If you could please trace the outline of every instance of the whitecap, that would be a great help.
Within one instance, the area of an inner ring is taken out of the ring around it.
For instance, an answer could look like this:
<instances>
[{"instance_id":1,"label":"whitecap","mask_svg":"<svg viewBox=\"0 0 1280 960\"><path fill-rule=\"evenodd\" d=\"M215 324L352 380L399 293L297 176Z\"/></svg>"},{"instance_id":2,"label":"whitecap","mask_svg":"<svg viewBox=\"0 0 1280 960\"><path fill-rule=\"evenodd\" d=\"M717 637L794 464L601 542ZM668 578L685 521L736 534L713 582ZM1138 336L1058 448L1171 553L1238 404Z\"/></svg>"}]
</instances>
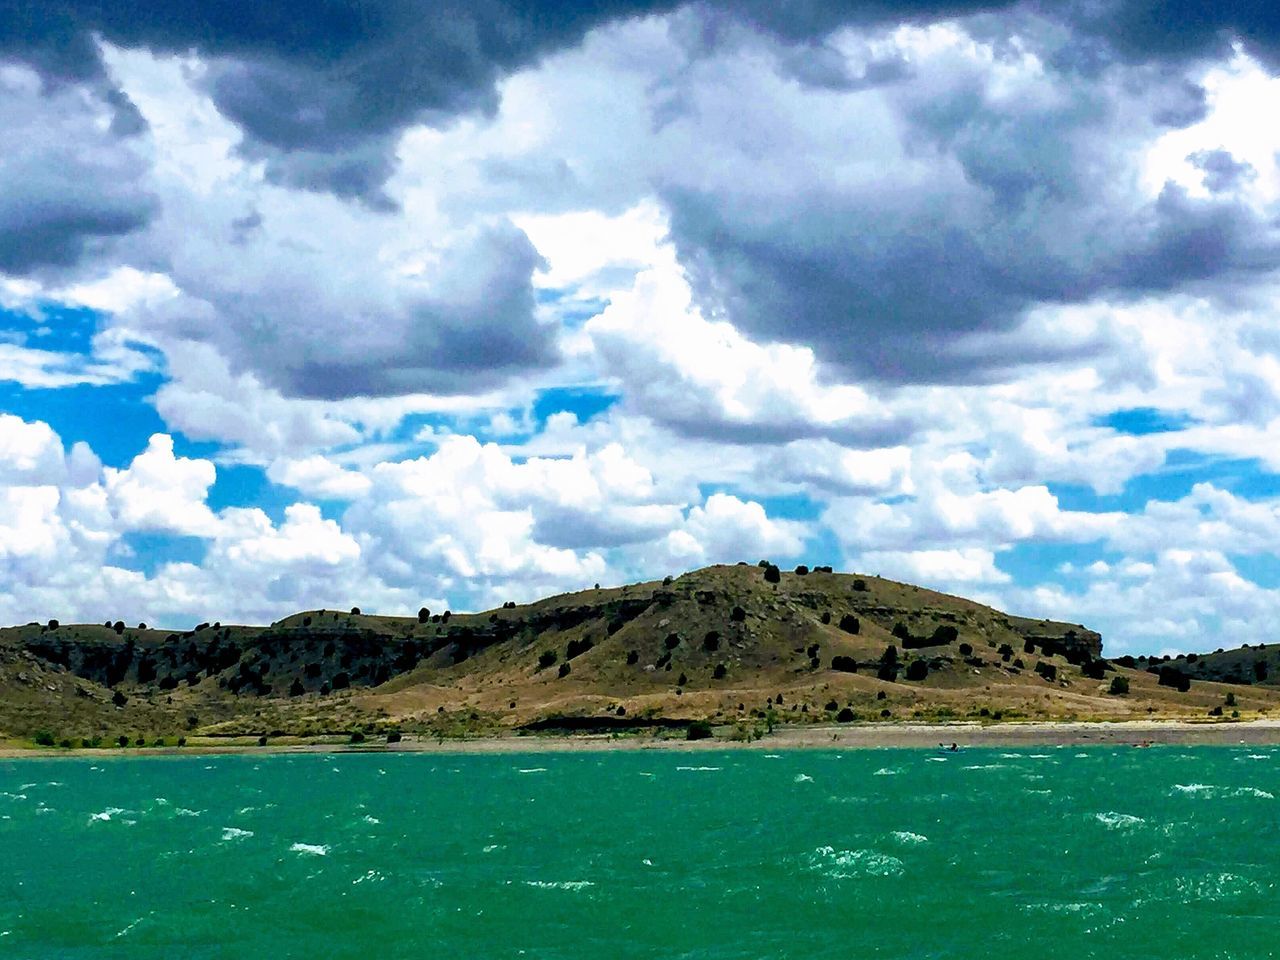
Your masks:
<instances>
[{"instance_id":1,"label":"whitecap","mask_svg":"<svg viewBox=\"0 0 1280 960\"><path fill-rule=\"evenodd\" d=\"M888 776L900 774L900 769L883 767L876 770L873 775L878 776Z\"/></svg>"},{"instance_id":2,"label":"whitecap","mask_svg":"<svg viewBox=\"0 0 1280 960\"><path fill-rule=\"evenodd\" d=\"M817 847L809 859L809 868L833 879L848 879L862 877L897 877L904 873L904 863L898 858L869 849L847 850L838 850L831 846Z\"/></svg>"},{"instance_id":3,"label":"whitecap","mask_svg":"<svg viewBox=\"0 0 1280 960\"><path fill-rule=\"evenodd\" d=\"M490 853L494 851L499 849L503 849L506 845L496 844L490 844L482 847L482 852L486 853Z\"/></svg>"},{"instance_id":4,"label":"whitecap","mask_svg":"<svg viewBox=\"0 0 1280 960\"><path fill-rule=\"evenodd\" d=\"M314 856L326 856L330 849L329 845L313 844L308 844L299 842L295 842L291 846L289 851Z\"/></svg>"},{"instance_id":5,"label":"whitecap","mask_svg":"<svg viewBox=\"0 0 1280 960\"><path fill-rule=\"evenodd\" d=\"M803 773L795 775L793 782L797 783L808 782L814 782L812 777Z\"/></svg>"},{"instance_id":6,"label":"whitecap","mask_svg":"<svg viewBox=\"0 0 1280 960\"><path fill-rule=\"evenodd\" d=\"M1102 904L1094 902L1059 902L1055 903L1042 902L1021 905L1021 909L1028 913L1077 914L1090 916L1103 910Z\"/></svg>"},{"instance_id":7,"label":"whitecap","mask_svg":"<svg viewBox=\"0 0 1280 960\"><path fill-rule=\"evenodd\" d=\"M352 881L352 885L356 885L367 882L380 882L386 878L378 871L374 870L369 870L363 875Z\"/></svg>"},{"instance_id":8,"label":"whitecap","mask_svg":"<svg viewBox=\"0 0 1280 960\"><path fill-rule=\"evenodd\" d=\"M1146 822L1141 817L1112 811L1094 813L1094 819L1109 829L1114 830L1130 829Z\"/></svg>"},{"instance_id":9,"label":"whitecap","mask_svg":"<svg viewBox=\"0 0 1280 960\"><path fill-rule=\"evenodd\" d=\"M915 845L928 842L928 838L924 835L908 831L894 831L892 835L895 841L901 844L908 845Z\"/></svg>"},{"instance_id":10,"label":"whitecap","mask_svg":"<svg viewBox=\"0 0 1280 960\"><path fill-rule=\"evenodd\" d=\"M781 755L777 754L764 754L763 756L764 758L775 759L781 758Z\"/></svg>"},{"instance_id":11,"label":"whitecap","mask_svg":"<svg viewBox=\"0 0 1280 960\"><path fill-rule=\"evenodd\" d=\"M554 889L574 891L578 891L595 886L593 882L584 880L560 881L524 880L523 885L540 889Z\"/></svg>"},{"instance_id":12,"label":"whitecap","mask_svg":"<svg viewBox=\"0 0 1280 960\"><path fill-rule=\"evenodd\" d=\"M90 814L89 822L99 821L104 822L109 822L115 817L128 811L121 808L109 807L103 811L96 813Z\"/></svg>"},{"instance_id":13,"label":"whitecap","mask_svg":"<svg viewBox=\"0 0 1280 960\"><path fill-rule=\"evenodd\" d=\"M1216 788L1210 785L1198 783L1193 783L1189 784L1175 784L1173 789L1180 792L1191 794L1206 794L1214 792Z\"/></svg>"},{"instance_id":14,"label":"whitecap","mask_svg":"<svg viewBox=\"0 0 1280 960\"><path fill-rule=\"evenodd\" d=\"M221 840L227 842L244 839L254 836L253 831L232 827L223 827Z\"/></svg>"},{"instance_id":15,"label":"whitecap","mask_svg":"<svg viewBox=\"0 0 1280 960\"><path fill-rule=\"evenodd\" d=\"M547 768L541 767L534 768L518 768L518 772L522 774L527 774L547 772Z\"/></svg>"},{"instance_id":16,"label":"whitecap","mask_svg":"<svg viewBox=\"0 0 1280 960\"><path fill-rule=\"evenodd\" d=\"M941 757L930 757L926 759L930 762L947 762L947 758Z\"/></svg>"},{"instance_id":17,"label":"whitecap","mask_svg":"<svg viewBox=\"0 0 1280 960\"><path fill-rule=\"evenodd\" d=\"M181 817L199 817L203 811L198 811L183 807L180 807L175 809L175 815Z\"/></svg>"},{"instance_id":18,"label":"whitecap","mask_svg":"<svg viewBox=\"0 0 1280 960\"><path fill-rule=\"evenodd\" d=\"M1179 877L1173 882L1178 893L1186 903L1215 902L1234 899L1250 894L1262 894L1263 886L1257 882L1228 872L1194 877Z\"/></svg>"},{"instance_id":19,"label":"whitecap","mask_svg":"<svg viewBox=\"0 0 1280 960\"><path fill-rule=\"evenodd\" d=\"M993 770L1006 769L1008 765L997 763L992 763L990 764L976 764L963 766L963 769L968 770Z\"/></svg>"},{"instance_id":20,"label":"whitecap","mask_svg":"<svg viewBox=\"0 0 1280 960\"><path fill-rule=\"evenodd\" d=\"M381 823L380 819L377 818L370 815L366 815L361 819L366 823L373 825L377 825Z\"/></svg>"},{"instance_id":21,"label":"whitecap","mask_svg":"<svg viewBox=\"0 0 1280 960\"><path fill-rule=\"evenodd\" d=\"M675 770L682 771L700 771L705 772L718 771L722 768L711 766L677 766Z\"/></svg>"}]
</instances>

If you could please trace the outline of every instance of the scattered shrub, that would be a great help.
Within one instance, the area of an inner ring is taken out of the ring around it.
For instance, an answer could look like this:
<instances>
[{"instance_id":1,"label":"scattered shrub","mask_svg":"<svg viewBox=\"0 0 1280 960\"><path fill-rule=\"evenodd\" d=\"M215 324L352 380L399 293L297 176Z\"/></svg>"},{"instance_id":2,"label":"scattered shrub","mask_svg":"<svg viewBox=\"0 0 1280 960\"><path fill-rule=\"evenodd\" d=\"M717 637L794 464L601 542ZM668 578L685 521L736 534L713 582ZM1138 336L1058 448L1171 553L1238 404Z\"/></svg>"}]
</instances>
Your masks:
<instances>
[{"instance_id":1,"label":"scattered shrub","mask_svg":"<svg viewBox=\"0 0 1280 960\"><path fill-rule=\"evenodd\" d=\"M55 744L55 738L53 734L46 730L41 730L34 735L34 743L40 746L53 747Z\"/></svg>"},{"instance_id":2,"label":"scattered shrub","mask_svg":"<svg viewBox=\"0 0 1280 960\"><path fill-rule=\"evenodd\" d=\"M386 742L389 744L398 743L402 741L402 734L398 731L392 731L386 734Z\"/></svg>"},{"instance_id":3,"label":"scattered shrub","mask_svg":"<svg viewBox=\"0 0 1280 960\"><path fill-rule=\"evenodd\" d=\"M353 744L359 744L365 742L365 734L359 730L355 730L350 733L349 742Z\"/></svg>"},{"instance_id":4,"label":"scattered shrub","mask_svg":"<svg viewBox=\"0 0 1280 960\"><path fill-rule=\"evenodd\" d=\"M1224 706L1229 707L1237 707L1237 701L1234 692L1228 692L1225 699Z\"/></svg>"},{"instance_id":5,"label":"scattered shrub","mask_svg":"<svg viewBox=\"0 0 1280 960\"><path fill-rule=\"evenodd\" d=\"M257 744L261 747L267 745L268 739L266 735L261 735L258 739Z\"/></svg>"},{"instance_id":6,"label":"scattered shrub","mask_svg":"<svg viewBox=\"0 0 1280 960\"><path fill-rule=\"evenodd\" d=\"M971 656L973 653L973 649L972 645L966 642L967 643L961 643L959 647L959 652L961 656Z\"/></svg>"},{"instance_id":7,"label":"scattered shrub","mask_svg":"<svg viewBox=\"0 0 1280 960\"><path fill-rule=\"evenodd\" d=\"M836 712L839 708L839 704L833 699L825 703L824 709L828 712Z\"/></svg>"},{"instance_id":8,"label":"scattered shrub","mask_svg":"<svg viewBox=\"0 0 1280 960\"><path fill-rule=\"evenodd\" d=\"M727 669L723 663L718 663L714 669L713 674L713 679L717 680L721 680L725 678L727 673Z\"/></svg>"},{"instance_id":9,"label":"scattered shrub","mask_svg":"<svg viewBox=\"0 0 1280 960\"><path fill-rule=\"evenodd\" d=\"M113 624L112 628L117 635L122 634L125 628L125 624L121 621L117 621Z\"/></svg>"},{"instance_id":10,"label":"scattered shrub","mask_svg":"<svg viewBox=\"0 0 1280 960\"><path fill-rule=\"evenodd\" d=\"M1035 643L1029 638L1024 641L1023 652L1027 654L1033 654L1035 651Z\"/></svg>"},{"instance_id":11,"label":"scattered shrub","mask_svg":"<svg viewBox=\"0 0 1280 960\"><path fill-rule=\"evenodd\" d=\"M703 649L708 652L713 652L719 649L720 643L720 635L718 631L713 630L707 632L703 641Z\"/></svg>"},{"instance_id":12,"label":"scattered shrub","mask_svg":"<svg viewBox=\"0 0 1280 960\"><path fill-rule=\"evenodd\" d=\"M300 696L305 693L305 689L300 679L295 678L292 682L289 689L289 696L294 697Z\"/></svg>"},{"instance_id":13,"label":"scattered shrub","mask_svg":"<svg viewBox=\"0 0 1280 960\"><path fill-rule=\"evenodd\" d=\"M709 722L705 720L699 720L691 723L687 729L686 735L686 739L691 741L696 740L708 739L712 737L712 728Z\"/></svg>"},{"instance_id":14,"label":"scattered shrub","mask_svg":"<svg viewBox=\"0 0 1280 960\"><path fill-rule=\"evenodd\" d=\"M830 624L832 619L831 611L824 611L821 616L821 622L825 625Z\"/></svg>"},{"instance_id":15,"label":"scattered shrub","mask_svg":"<svg viewBox=\"0 0 1280 960\"><path fill-rule=\"evenodd\" d=\"M851 708L845 707L839 711L836 717L836 720L841 723L848 723L853 722L856 718L854 713Z\"/></svg>"},{"instance_id":16,"label":"scattered shrub","mask_svg":"<svg viewBox=\"0 0 1280 960\"><path fill-rule=\"evenodd\" d=\"M560 665L558 672L558 678L565 678L571 671L571 665L567 662L565 662Z\"/></svg>"},{"instance_id":17,"label":"scattered shrub","mask_svg":"<svg viewBox=\"0 0 1280 960\"><path fill-rule=\"evenodd\" d=\"M800 576L807 576L809 572L809 568L805 564L800 564L795 567L794 572Z\"/></svg>"},{"instance_id":18,"label":"scattered shrub","mask_svg":"<svg viewBox=\"0 0 1280 960\"><path fill-rule=\"evenodd\" d=\"M129 736L122 734L117 739L117 743L120 748L127 748L130 743Z\"/></svg>"},{"instance_id":19,"label":"scattered shrub","mask_svg":"<svg viewBox=\"0 0 1280 960\"><path fill-rule=\"evenodd\" d=\"M677 686L681 687L686 686L688 682L687 675L682 672L679 676L677 680Z\"/></svg>"},{"instance_id":20,"label":"scattered shrub","mask_svg":"<svg viewBox=\"0 0 1280 960\"><path fill-rule=\"evenodd\" d=\"M1255 681L1262 682L1266 680L1268 676L1268 665L1266 660L1256 660L1253 666Z\"/></svg>"},{"instance_id":21,"label":"scattered shrub","mask_svg":"<svg viewBox=\"0 0 1280 960\"><path fill-rule=\"evenodd\" d=\"M846 613L840 618L839 627L842 631L857 635L860 631L860 623L859 618L851 614Z\"/></svg>"},{"instance_id":22,"label":"scattered shrub","mask_svg":"<svg viewBox=\"0 0 1280 960\"><path fill-rule=\"evenodd\" d=\"M184 736L179 736L176 741L176 745L181 748L187 746L187 738Z\"/></svg>"},{"instance_id":23,"label":"scattered shrub","mask_svg":"<svg viewBox=\"0 0 1280 960\"><path fill-rule=\"evenodd\" d=\"M954 643L958 638L958 632L957 627L947 624L937 626L932 636L932 641L933 645L940 645Z\"/></svg>"},{"instance_id":24,"label":"scattered shrub","mask_svg":"<svg viewBox=\"0 0 1280 960\"><path fill-rule=\"evenodd\" d=\"M680 645L681 639L679 633L672 633L668 634L664 641L665 648L668 650L673 650Z\"/></svg>"},{"instance_id":25,"label":"scattered shrub","mask_svg":"<svg viewBox=\"0 0 1280 960\"><path fill-rule=\"evenodd\" d=\"M831 667L835 671L857 673L857 661L852 657L842 655L838 655L832 658Z\"/></svg>"},{"instance_id":26,"label":"scattered shrub","mask_svg":"<svg viewBox=\"0 0 1280 960\"><path fill-rule=\"evenodd\" d=\"M120 691L117 690L113 693L112 702L116 707L123 707L128 701L128 697Z\"/></svg>"},{"instance_id":27,"label":"scattered shrub","mask_svg":"<svg viewBox=\"0 0 1280 960\"><path fill-rule=\"evenodd\" d=\"M429 623L431 614L428 608L422 607L418 612L417 619L419 624Z\"/></svg>"},{"instance_id":28,"label":"scattered shrub","mask_svg":"<svg viewBox=\"0 0 1280 960\"><path fill-rule=\"evenodd\" d=\"M929 670L927 664L924 660L918 659L913 661L907 666L906 677L907 681L921 681L927 678Z\"/></svg>"},{"instance_id":29,"label":"scattered shrub","mask_svg":"<svg viewBox=\"0 0 1280 960\"><path fill-rule=\"evenodd\" d=\"M1048 681L1055 681L1057 678L1057 666L1042 660L1037 662L1034 671Z\"/></svg>"},{"instance_id":30,"label":"scattered shrub","mask_svg":"<svg viewBox=\"0 0 1280 960\"><path fill-rule=\"evenodd\" d=\"M638 651L634 650L630 650L627 655L626 660L627 665L634 665L638 662L639 656Z\"/></svg>"},{"instance_id":31,"label":"scattered shrub","mask_svg":"<svg viewBox=\"0 0 1280 960\"><path fill-rule=\"evenodd\" d=\"M853 590L859 592L865 592L869 589L865 579L858 578L853 581Z\"/></svg>"},{"instance_id":32,"label":"scattered shrub","mask_svg":"<svg viewBox=\"0 0 1280 960\"><path fill-rule=\"evenodd\" d=\"M1208 711L1208 716L1219 717L1223 716L1223 707L1219 705L1220 706L1215 706Z\"/></svg>"},{"instance_id":33,"label":"scattered shrub","mask_svg":"<svg viewBox=\"0 0 1280 960\"><path fill-rule=\"evenodd\" d=\"M776 584L780 582L780 569L775 565L771 563L765 567L764 574L764 581Z\"/></svg>"},{"instance_id":34,"label":"scattered shrub","mask_svg":"<svg viewBox=\"0 0 1280 960\"><path fill-rule=\"evenodd\" d=\"M892 629L892 635L899 640L907 641L911 639L911 635L906 625L900 621L895 623Z\"/></svg>"},{"instance_id":35,"label":"scattered shrub","mask_svg":"<svg viewBox=\"0 0 1280 960\"><path fill-rule=\"evenodd\" d=\"M576 640L570 640L566 646L565 659L570 660L590 650L595 645L590 637L583 637Z\"/></svg>"},{"instance_id":36,"label":"scattered shrub","mask_svg":"<svg viewBox=\"0 0 1280 960\"><path fill-rule=\"evenodd\" d=\"M546 650L539 655L538 662L538 669L545 669L555 664L558 658L558 654L553 650Z\"/></svg>"},{"instance_id":37,"label":"scattered shrub","mask_svg":"<svg viewBox=\"0 0 1280 960\"><path fill-rule=\"evenodd\" d=\"M734 622L743 622L746 616L746 612L744 608L736 604L732 609L731 614L731 620Z\"/></svg>"}]
</instances>

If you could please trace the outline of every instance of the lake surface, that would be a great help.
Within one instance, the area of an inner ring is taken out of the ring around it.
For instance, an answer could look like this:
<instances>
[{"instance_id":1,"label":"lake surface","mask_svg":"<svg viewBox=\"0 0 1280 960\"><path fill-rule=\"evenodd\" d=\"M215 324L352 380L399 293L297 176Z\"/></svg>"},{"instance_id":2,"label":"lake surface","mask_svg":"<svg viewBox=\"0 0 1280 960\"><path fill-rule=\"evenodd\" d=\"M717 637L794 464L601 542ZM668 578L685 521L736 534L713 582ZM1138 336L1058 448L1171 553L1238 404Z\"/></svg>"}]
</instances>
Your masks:
<instances>
[{"instance_id":1,"label":"lake surface","mask_svg":"<svg viewBox=\"0 0 1280 960\"><path fill-rule=\"evenodd\" d=\"M1280 953L1280 751L1255 748L1071 749L1032 750L789 752L637 752L479 756L416 754L34 760L0 763L0 956L20 958L542 958L1164 958L1262 958Z\"/></svg>"}]
</instances>

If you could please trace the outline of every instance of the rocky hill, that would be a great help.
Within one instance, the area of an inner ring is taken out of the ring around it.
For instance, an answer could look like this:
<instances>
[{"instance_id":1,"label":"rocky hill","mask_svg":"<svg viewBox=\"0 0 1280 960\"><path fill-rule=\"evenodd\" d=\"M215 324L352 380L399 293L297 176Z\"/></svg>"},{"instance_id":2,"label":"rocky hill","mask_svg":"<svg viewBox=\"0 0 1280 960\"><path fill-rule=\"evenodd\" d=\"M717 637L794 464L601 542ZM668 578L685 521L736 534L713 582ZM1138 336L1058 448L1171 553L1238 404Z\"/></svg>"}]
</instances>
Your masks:
<instances>
[{"instance_id":1,"label":"rocky hill","mask_svg":"<svg viewBox=\"0 0 1280 960\"><path fill-rule=\"evenodd\" d=\"M64 741L242 734L273 736L404 730L445 736L513 729L607 730L681 726L700 719L736 730L774 724L909 719L1203 715L1227 703L1225 681L1256 679L1255 668L1207 671L1208 656L1174 673L1171 665L1106 661L1100 636L1081 625L1011 616L975 602L880 578L801 568L786 572L762 565L717 566L654 582L583 591L472 615L423 610L414 619L322 610L299 613L265 627L202 624L180 631L129 627L122 620L99 625L32 624L0 630L0 734ZM1270 687L1252 686L1233 692L1233 709L1266 710L1278 701Z\"/></svg>"}]
</instances>

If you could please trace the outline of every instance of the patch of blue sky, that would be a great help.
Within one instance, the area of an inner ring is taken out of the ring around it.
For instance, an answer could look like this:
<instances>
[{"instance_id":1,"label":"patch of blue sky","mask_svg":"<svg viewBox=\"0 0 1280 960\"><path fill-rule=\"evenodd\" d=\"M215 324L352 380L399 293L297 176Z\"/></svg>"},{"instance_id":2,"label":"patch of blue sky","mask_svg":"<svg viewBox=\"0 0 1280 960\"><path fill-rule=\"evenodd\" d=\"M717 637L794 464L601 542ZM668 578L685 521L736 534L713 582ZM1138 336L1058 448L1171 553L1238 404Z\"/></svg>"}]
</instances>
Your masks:
<instances>
[{"instance_id":1,"label":"patch of blue sky","mask_svg":"<svg viewBox=\"0 0 1280 960\"><path fill-rule=\"evenodd\" d=\"M1123 434L1138 436L1158 433L1179 431L1195 424L1195 420L1185 413L1172 411L1166 411L1150 407L1138 407L1117 410L1093 420L1094 426L1107 427Z\"/></svg>"},{"instance_id":2,"label":"patch of blue sky","mask_svg":"<svg viewBox=\"0 0 1280 960\"><path fill-rule=\"evenodd\" d=\"M572 290L557 288L542 288L535 291L537 305L545 313L551 314L561 323L570 329L579 329L589 320L600 313L610 305L608 298L590 297L576 297ZM634 279L635 269L624 268L624 275L619 276L618 280ZM625 285L619 281L618 286Z\"/></svg>"},{"instance_id":3,"label":"patch of blue sky","mask_svg":"<svg viewBox=\"0 0 1280 960\"><path fill-rule=\"evenodd\" d=\"M1241 576L1263 589L1271 590L1280 588L1280 558L1273 553L1249 554L1237 554L1226 550L1226 556Z\"/></svg>"},{"instance_id":4,"label":"patch of blue sky","mask_svg":"<svg viewBox=\"0 0 1280 960\"><path fill-rule=\"evenodd\" d=\"M1049 483L1049 488L1058 498L1063 509L1097 512L1111 511L1140 512L1149 501L1175 501L1188 495L1197 483L1210 483L1248 500L1261 500L1280 496L1280 475L1270 472L1256 459L1235 459L1216 457L1189 450L1173 450L1167 456L1165 465L1159 470L1131 478L1118 495L1099 495L1087 486Z\"/></svg>"},{"instance_id":5,"label":"patch of blue sky","mask_svg":"<svg viewBox=\"0 0 1280 960\"><path fill-rule=\"evenodd\" d=\"M995 559L996 568L1011 577L1016 586L1030 587L1045 583L1057 583L1071 592L1082 592L1087 585L1087 579L1078 573L1099 560L1112 565L1124 559L1123 554L1105 548L1098 544L1071 544L1037 541L1024 541L998 553ZM1077 572L1063 574L1060 570L1069 563Z\"/></svg>"},{"instance_id":6,"label":"patch of blue sky","mask_svg":"<svg viewBox=\"0 0 1280 960\"><path fill-rule=\"evenodd\" d=\"M539 391L532 405L532 417L538 429L543 429L551 416L565 412L572 413L579 423L585 423L606 412L621 400L621 395L601 387L587 386L549 388Z\"/></svg>"},{"instance_id":7,"label":"patch of blue sky","mask_svg":"<svg viewBox=\"0 0 1280 960\"><path fill-rule=\"evenodd\" d=\"M97 312L87 308L44 302L29 311L17 311L0 308L0 329L4 330L6 341L19 343L33 348L55 352L89 355L92 337L97 332L99 319Z\"/></svg>"},{"instance_id":8,"label":"patch of blue sky","mask_svg":"<svg viewBox=\"0 0 1280 960\"><path fill-rule=\"evenodd\" d=\"M277 484L270 480L263 469L257 466L241 464L218 464L216 468L216 479L208 494L207 503L211 510L218 511L228 507L259 508L277 525L283 521L285 507L306 499L291 488Z\"/></svg>"},{"instance_id":9,"label":"patch of blue sky","mask_svg":"<svg viewBox=\"0 0 1280 960\"><path fill-rule=\"evenodd\" d=\"M164 422L145 398L153 393L161 378L157 375L149 374L127 383L97 386L82 384L53 389L24 387L13 383L0 383L0 409L29 421L44 421L57 432L68 449L77 441L86 442L106 465L123 467L145 449L150 435L167 430Z\"/></svg>"},{"instance_id":10,"label":"patch of blue sky","mask_svg":"<svg viewBox=\"0 0 1280 960\"><path fill-rule=\"evenodd\" d=\"M737 557L752 564L763 558L775 562L804 563L810 566L829 565L840 570L842 552L836 533L824 525L817 522L824 507L802 493L774 496L759 496L731 484L705 484L699 484L699 493L703 500L717 493L732 495L744 501L758 502L771 520L791 520L810 524L809 533L801 550L797 554L771 557Z\"/></svg>"},{"instance_id":11,"label":"patch of blue sky","mask_svg":"<svg viewBox=\"0 0 1280 960\"><path fill-rule=\"evenodd\" d=\"M131 532L123 535L110 557L112 562L128 569L139 571L152 578L165 565L171 563L187 563L199 565L203 561L207 551L207 542L200 537L138 532Z\"/></svg>"}]
</instances>

